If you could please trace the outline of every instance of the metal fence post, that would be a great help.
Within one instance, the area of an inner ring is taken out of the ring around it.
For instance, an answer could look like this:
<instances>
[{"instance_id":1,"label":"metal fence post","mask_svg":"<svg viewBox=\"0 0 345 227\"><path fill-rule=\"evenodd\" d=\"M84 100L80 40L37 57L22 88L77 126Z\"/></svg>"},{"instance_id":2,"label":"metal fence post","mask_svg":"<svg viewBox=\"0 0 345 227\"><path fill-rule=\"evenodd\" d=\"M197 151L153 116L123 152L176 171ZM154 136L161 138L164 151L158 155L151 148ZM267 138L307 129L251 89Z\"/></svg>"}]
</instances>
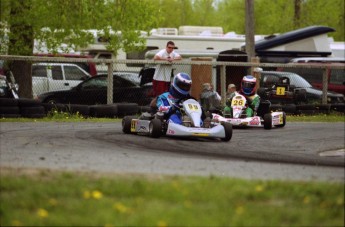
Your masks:
<instances>
[{"instance_id":1,"label":"metal fence post","mask_svg":"<svg viewBox=\"0 0 345 227\"><path fill-rule=\"evenodd\" d=\"M327 104L327 100L328 84L328 75L330 72L330 71L329 67L326 67L323 72L323 76L322 83L323 81L322 94L322 104Z\"/></svg>"},{"instance_id":2,"label":"metal fence post","mask_svg":"<svg viewBox=\"0 0 345 227\"><path fill-rule=\"evenodd\" d=\"M222 101L222 105L225 105L226 101L226 65L221 65L220 75L220 79L221 93Z\"/></svg>"},{"instance_id":3,"label":"metal fence post","mask_svg":"<svg viewBox=\"0 0 345 227\"><path fill-rule=\"evenodd\" d=\"M112 62L108 64L107 63L108 69L108 73L107 71L108 76L108 80L107 93L107 104L112 104L113 102L113 65L114 63Z\"/></svg>"}]
</instances>

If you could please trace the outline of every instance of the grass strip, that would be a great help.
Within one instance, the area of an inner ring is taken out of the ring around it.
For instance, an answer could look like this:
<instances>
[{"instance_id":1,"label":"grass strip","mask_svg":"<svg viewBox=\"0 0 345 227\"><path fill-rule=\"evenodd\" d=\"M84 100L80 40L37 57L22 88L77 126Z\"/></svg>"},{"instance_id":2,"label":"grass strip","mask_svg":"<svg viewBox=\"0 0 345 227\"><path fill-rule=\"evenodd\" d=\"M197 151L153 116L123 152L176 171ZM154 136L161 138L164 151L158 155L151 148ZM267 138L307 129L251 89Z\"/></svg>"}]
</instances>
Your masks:
<instances>
[{"instance_id":1,"label":"grass strip","mask_svg":"<svg viewBox=\"0 0 345 227\"><path fill-rule=\"evenodd\" d=\"M344 226L344 184L340 183L313 182L246 180L212 176L206 177L157 176L137 175L105 175L85 173L59 172L48 170L42 170L24 171L16 169L2 169L0 185L0 226L171 226Z\"/></svg>"}]
</instances>

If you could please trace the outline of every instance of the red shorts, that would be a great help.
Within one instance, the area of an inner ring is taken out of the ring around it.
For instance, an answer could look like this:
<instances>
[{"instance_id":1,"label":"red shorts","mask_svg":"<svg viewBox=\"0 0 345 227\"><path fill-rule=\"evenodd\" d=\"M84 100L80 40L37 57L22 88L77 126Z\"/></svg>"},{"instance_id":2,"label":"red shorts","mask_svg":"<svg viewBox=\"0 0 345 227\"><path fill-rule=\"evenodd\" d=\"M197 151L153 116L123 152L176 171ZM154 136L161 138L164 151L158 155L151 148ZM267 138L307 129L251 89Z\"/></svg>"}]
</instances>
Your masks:
<instances>
[{"instance_id":1,"label":"red shorts","mask_svg":"<svg viewBox=\"0 0 345 227\"><path fill-rule=\"evenodd\" d=\"M158 81L154 80L152 81L153 85L153 88L154 96L157 96L165 92L169 91L170 83L171 82L162 81Z\"/></svg>"}]
</instances>

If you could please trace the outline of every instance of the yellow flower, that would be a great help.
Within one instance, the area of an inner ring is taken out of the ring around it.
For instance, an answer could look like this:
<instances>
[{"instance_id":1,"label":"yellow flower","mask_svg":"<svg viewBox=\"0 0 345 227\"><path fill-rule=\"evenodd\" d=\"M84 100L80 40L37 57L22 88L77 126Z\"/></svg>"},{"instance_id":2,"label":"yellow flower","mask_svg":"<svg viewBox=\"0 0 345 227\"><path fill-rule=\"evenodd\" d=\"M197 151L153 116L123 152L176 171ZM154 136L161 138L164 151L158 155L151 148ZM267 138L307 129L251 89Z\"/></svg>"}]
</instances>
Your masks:
<instances>
[{"instance_id":1,"label":"yellow flower","mask_svg":"<svg viewBox=\"0 0 345 227\"><path fill-rule=\"evenodd\" d=\"M17 220L13 220L11 224L13 226L23 226L21 222Z\"/></svg>"},{"instance_id":2,"label":"yellow flower","mask_svg":"<svg viewBox=\"0 0 345 227\"><path fill-rule=\"evenodd\" d=\"M308 204L310 202L310 198L307 196L305 196L303 200L304 205L305 204Z\"/></svg>"},{"instance_id":3,"label":"yellow flower","mask_svg":"<svg viewBox=\"0 0 345 227\"><path fill-rule=\"evenodd\" d=\"M157 224L157 227L167 227L167 223L164 221L160 220Z\"/></svg>"},{"instance_id":4,"label":"yellow flower","mask_svg":"<svg viewBox=\"0 0 345 227\"><path fill-rule=\"evenodd\" d=\"M102 193L100 191L96 190L95 189L92 193L92 197L95 199L99 199L103 197Z\"/></svg>"},{"instance_id":5,"label":"yellow flower","mask_svg":"<svg viewBox=\"0 0 345 227\"><path fill-rule=\"evenodd\" d=\"M50 199L49 200L49 204L53 206L56 206L58 203L56 199L52 198Z\"/></svg>"},{"instance_id":6,"label":"yellow flower","mask_svg":"<svg viewBox=\"0 0 345 227\"><path fill-rule=\"evenodd\" d=\"M264 187L262 185L258 185L255 187L255 191L259 192L263 191Z\"/></svg>"},{"instance_id":7,"label":"yellow flower","mask_svg":"<svg viewBox=\"0 0 345 227\"><path fill-rule=\"evenodd\" d=\"M239 215L243 214L244 210L244 207L242 206L238 206L236 209L236 214Z\"/></svg>"},{"instance_id":8,"label":"yellow flower","mask_svg":"<svg viewBox=\"0 0 345 227\"><path fill-rule=\"evenodd\" d=\"M339 205L344 205L344 198L338 197L336 203Z\"/></svg>"},{"instance_id":9,"label":"yellow flower","mask_svg":"<svg viewBox=\"0 0 345 227\"><path fill-rule=\"evenodd\" d=\"M83 196L85 199L89 199L90 197L90 192L88 191L84 191Z\"/></svg>"},{"instance_id":10,"label":"yellow flower","mask_svg":"<svg viewBox=\"0 0 345 227\"><path fill-rule=\"evenodd\" d=\"M39 210L38 208L37 215L42 218L46 218L48 215L48 211L42 208L40 208Z\"/></svg>"},{"instance_id":11,"label":"yellow flower","mask_svg":"<svg viewBox=\"0 0 345 227\"><path fill-rule=\"evenodd\" d=\"M114 209L120 213L126 213L128 210L128 208L121 203L115 203L113 207L114 207Z\"/></svg>"}]
</instances>

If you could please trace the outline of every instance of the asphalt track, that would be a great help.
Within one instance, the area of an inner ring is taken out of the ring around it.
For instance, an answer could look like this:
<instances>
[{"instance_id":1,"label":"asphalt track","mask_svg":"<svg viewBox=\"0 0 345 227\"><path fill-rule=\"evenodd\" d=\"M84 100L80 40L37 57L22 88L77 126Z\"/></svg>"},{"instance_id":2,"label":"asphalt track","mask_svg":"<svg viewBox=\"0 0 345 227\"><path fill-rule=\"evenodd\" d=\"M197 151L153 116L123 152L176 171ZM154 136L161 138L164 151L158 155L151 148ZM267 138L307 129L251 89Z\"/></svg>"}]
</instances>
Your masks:
<instances>
[{"instance_id":1,"label":"asphalt track","mask_svg":"<svg viewBox=\"0 0 345 227\"><path fill-rule=\"evenodd\" d=\"M168 137L163 137L156 139L138 135L127 135L122 132L121 123L60 123L32 122L24 123L16 122L12 123L2 122L0 126L0 168L37 168L57 170L85 171L106 173L127 174L186 175L221 176L251 179L271 179L313 181L329 181L344 182L344 166L345 162L344 147L344 123L289 123L283 128L275 128L268 130L260 128L234 129L231 141L223 142L219 140L203 139L180 139Z\"/></svg>"}]
</instances>

